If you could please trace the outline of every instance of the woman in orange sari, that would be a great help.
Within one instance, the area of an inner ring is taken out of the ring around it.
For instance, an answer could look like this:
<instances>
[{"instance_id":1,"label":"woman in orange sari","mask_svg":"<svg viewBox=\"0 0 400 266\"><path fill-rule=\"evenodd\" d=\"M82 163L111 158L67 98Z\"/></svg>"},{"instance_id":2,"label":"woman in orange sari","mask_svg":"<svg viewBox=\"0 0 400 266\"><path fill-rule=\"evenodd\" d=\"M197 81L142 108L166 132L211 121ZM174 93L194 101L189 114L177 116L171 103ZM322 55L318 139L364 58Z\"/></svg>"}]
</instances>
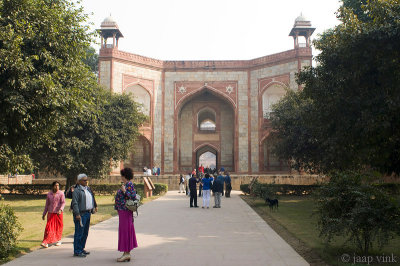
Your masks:
<instances>
[{"instance_id":1,"label":"woman in orange sari","mask_svg":"<svg viewBox=\"0 0 400 266\"><path fill-rule=\"evenodd\" d=\"M45 228L44 237L43 242L42 240L41 246L47 248L49 244L56 242L56 246L61 245L61 240L63 228L63 212L65 205L65 198L64 193L59 190L60 184L56 181L52 183L52 190L48 192L47 196L46 203L42 217L43 221L47 213L47 223Z\"/></svg>"}]
</instances>

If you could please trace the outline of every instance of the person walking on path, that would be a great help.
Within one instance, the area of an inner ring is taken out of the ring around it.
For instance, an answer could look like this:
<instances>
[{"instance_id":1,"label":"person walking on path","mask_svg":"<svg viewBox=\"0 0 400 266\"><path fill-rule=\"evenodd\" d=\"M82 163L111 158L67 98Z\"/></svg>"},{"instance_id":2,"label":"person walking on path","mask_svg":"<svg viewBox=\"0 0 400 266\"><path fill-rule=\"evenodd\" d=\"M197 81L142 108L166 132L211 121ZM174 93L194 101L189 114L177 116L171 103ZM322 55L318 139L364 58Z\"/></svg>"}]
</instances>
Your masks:
<instances>
[{"instance_id":1,"label":"person walking on path","mask_svg":"<svg viewBox=\"0 0 400 266\"><path fill-rule=\"evenodd\" d=\"M189 180L190 198L190 205L191 209L193 207L198 208L197 201L197 191L196 187L198 182L199 184L199 180L193 175ZM193 204L194 202L194 206Z\"/></svg>"},{"instance_id":2,"label":"person walking on path","mask_svg":"<svg viewBox=\"0 0 400 266\"><path fill-rule=\"evenodd\" d=\"M74 241L74 256L81 257L85 257L91 253L84 249L86 245L86 241L88 236L91 214L97 213L97 207L95 203L94 195L88 186L88 178L86 174L79 174L77 177L78 184L74 190L72 194L72 198L71 207L72 208L75 226Z\"/></svg>"},{"instance_id":3,"label":"person walking on path","mask_svg":"<svg viewBox=\"0 0 400 266\"><path fill-rule=\"evenodd\" d=\"M60 185L58 181L54 181L51 186L52 190L48 192L46 200L46 204L43 213L42 218L44 221L47 213L47 222L44 233L44 237L41 246L47 248L49 244L56 242L56 246L61 246L61 241L63 229L63 212L65 205L65 198L64 193L59 190Z\"/></svg>"},{"instance_id":4,"label":"person walking on path","mask_svg":"<svg viewBox=\"0 0 400 266\"><path fill-rule=\"evenodd\" d=\"M191 177L191 175L189 172L185 177L185 187L186 195L189 196L190 196L189 185L189 181Z\"/></svg>"},{"instance_id":5,"label":"person walking on path","mask_svg":"<svg viewBox=\"0 0 400 266\"><path fill-rule=\"evenodd\" d=\"M132 180L134 176L132 168L125 168L120 171L122 184L115 197L115 204L114 208L118 211L119 220L118 237L118 251L123 252L123 255L116 260L119 262L130 261L131 257L130 252L132 250L138 246L135 232L133 216L133 212L127 209L125 205L128 199L134 200L136 197L136 193Z\"/></svg>"},{"instance_id":6,"label":"person walking on path","mask_svg":"<svg viewBox=\"0 0 400 266\"><path fill-rule=\"evenodd\" d=\"M225 171L225 197L228 198L230 197L230 195L232 188L231 182L231 178L228 171Z\"/></svg>"},{"instance_id":7,"label":"person walking on path","mask_svg":"<svg viewBox=\"0 0 400 266\"><path fill-rule=\"evenodd\" d=\"M202 208L208 207L207 208L207 209L209 208L210 198L210 191L212 184L213 179L212 177L211 179L209 174L205 174L205 176L202 180L203 194L203 203Z\"/></svg>"},{"instance_id":8,"label":"person walking on path","mask_svg":"<svg viewBox=\"0 0 400 266\"><path fill-rule=\"evenodd\" d=\"M214 208L221 208L221 199L223 191L224 179L223 175L222 177L222 172L220 172L220 174L216 179L213 184L212 189L214 194L214 198L215 204L213 207Z\"/></svg>"},{"instance_id":9,"label":"person walking on path","mask_svg":"<svg viewBox=\"0 0 400 266\"><path fill-rule=\"evenodd\" d=\"M180 174L179 183L179 193L183 193L185 192L184 189L185 191L185 187L184 183L185 185L185 180L182 174Z\"/></svg>"}]
</instances>

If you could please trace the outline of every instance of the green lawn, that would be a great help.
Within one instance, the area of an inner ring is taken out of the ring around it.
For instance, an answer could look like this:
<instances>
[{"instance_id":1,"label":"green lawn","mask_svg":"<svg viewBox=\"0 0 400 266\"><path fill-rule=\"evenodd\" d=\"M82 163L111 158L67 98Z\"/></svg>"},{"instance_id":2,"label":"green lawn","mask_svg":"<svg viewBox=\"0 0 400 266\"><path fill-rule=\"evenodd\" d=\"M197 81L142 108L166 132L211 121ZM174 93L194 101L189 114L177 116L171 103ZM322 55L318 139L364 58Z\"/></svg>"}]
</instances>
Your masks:
<instances>
[{"instance_id":1,"label":"green lawn","mask_svg":"<svg viewBox=\"0 0 400 266\"><path fill-rule=\"evenodd\" d=\"M45 196L13 195L2 194L4 199L0 202L3 204L10 205L14 210L23 229L18 240L17 250L6 260L0 262L4 262L12 259L19 254L28 252L35 249L39 248L42 240L46 223L46 221L41 219L46 200ZM91 225L95 224L117 215L117 213L114 209L114 196L96 196L96 201L98 205L98 212L91 217ZM74 230L74 225L71 212L68 210L72 199L66 199L66 206L64 212L64 224L63 237L73 234ZM157 196L153 196L155 197L143 199L144 203L159 197Z\"/></svg>"},{"instance_id":2,"label":"green lawn","mask_svg":"<svg viewBox=\"0 0 400 266\"><path fill-rule=\"evenodd\" d=\"M350 243L345 243L344 238L338 237L328 245L319 237L319 233L317 229L316 217L312 215L315 205L315 201L310 197L283 196L279 197L279 211L270 211L263 199L246 196L242 196L246 201L261 217L266 216L270 217L283 227L296 238L299 239L320 256L323 260L332 265L349 265L349 263L340 263L342 253L351 255L351 265L353 261L354 254L362 256ZM388 242L390 243L383 250L379 251L375 249L371 252L376 262L376 255L391 255L393 252L397 257L397 263L388 263L388 265L400 265L400 236ZM358 264L362 266L367 264Z\"/></svg>"}]
</instances>

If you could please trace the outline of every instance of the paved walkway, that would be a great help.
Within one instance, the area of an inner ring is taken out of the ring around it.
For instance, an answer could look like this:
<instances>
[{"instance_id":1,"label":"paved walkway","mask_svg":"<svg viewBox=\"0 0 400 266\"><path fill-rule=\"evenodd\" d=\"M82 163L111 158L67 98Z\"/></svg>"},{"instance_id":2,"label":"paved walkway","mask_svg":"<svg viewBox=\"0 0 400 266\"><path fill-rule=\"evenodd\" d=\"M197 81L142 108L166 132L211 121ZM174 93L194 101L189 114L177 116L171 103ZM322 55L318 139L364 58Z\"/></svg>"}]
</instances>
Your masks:
<instances>
[{"instance_id":1,"label":"paved walkway","mask_svg":"<svg viewBox=\"0 0 400 266\"><path fill-rule=\"evenodd\" d=\"M135 219L135 226L139 247L132 252L131 264L136 265L154 266L159 265L216 265L220 266L227 265L252 265L291 265L300 266L309 264L300 256L255 213L239 196L240 192L232 191L232 198L223 198L220 209L189 208L189 197L174 191L170 191L164 196L140 207L139 217ZM121 255L117 250L118 216L91 227L86 249L92 253L86 258L73 257L72 236L63 239L63 245L59 247L53 246L35 251L14 260L4 265L63 265L67 266L80 264L93 265L119 265L115 259ZM202 198L198 198L200 207Z\"/></svg>"}]
</instances>

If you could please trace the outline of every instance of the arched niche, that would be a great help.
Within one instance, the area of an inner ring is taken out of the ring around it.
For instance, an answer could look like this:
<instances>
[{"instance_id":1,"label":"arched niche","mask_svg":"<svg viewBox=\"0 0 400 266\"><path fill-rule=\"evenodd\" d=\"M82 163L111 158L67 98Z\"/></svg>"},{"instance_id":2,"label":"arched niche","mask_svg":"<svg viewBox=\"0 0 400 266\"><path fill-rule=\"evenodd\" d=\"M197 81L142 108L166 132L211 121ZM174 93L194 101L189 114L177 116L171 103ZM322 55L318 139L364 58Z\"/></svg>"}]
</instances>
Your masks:
<instances>
[{"instance_id":1,"label":"arched niche","mask_svg":"<svg viewBox=\"0 0 400 266\"><path fill-rule=\"evenodd\" d=\"M143 172L143 167L148 167L146 168L152 167L151 162L151 144L149 140L143 136L139 136L134 143L132 152L129 155L129 159L125 161L124 162L124 167L128 167L132 168L135 172Z\"/></svg>"},{"instance_id":2,"label":"arched niche","mask_svg":"<svg viewBox=\"0 0 400 266\"><path fill-rule=\"evenodd\" d=\"M141 111L141 112L149 117L151 117L151 112L150 114L151 106L151 96L147 90L142 86L138 84L136 84L127 87L124 92L131 95L133 100L138 103L142 104Z\"/></svg>"},{"instance_id":3,"label":"arched niche","mask_svg":"<svg viewBox=\"0 0 400 266\"><path fill-rule=\"evenodd\" d=\"M262 107L263 117L268 119L271 117L272 111L272 106L278 102L286 93L285 86L277 83L274 83L266 88L263 93L262 96Z\"/></svg>"}]
</instances>

